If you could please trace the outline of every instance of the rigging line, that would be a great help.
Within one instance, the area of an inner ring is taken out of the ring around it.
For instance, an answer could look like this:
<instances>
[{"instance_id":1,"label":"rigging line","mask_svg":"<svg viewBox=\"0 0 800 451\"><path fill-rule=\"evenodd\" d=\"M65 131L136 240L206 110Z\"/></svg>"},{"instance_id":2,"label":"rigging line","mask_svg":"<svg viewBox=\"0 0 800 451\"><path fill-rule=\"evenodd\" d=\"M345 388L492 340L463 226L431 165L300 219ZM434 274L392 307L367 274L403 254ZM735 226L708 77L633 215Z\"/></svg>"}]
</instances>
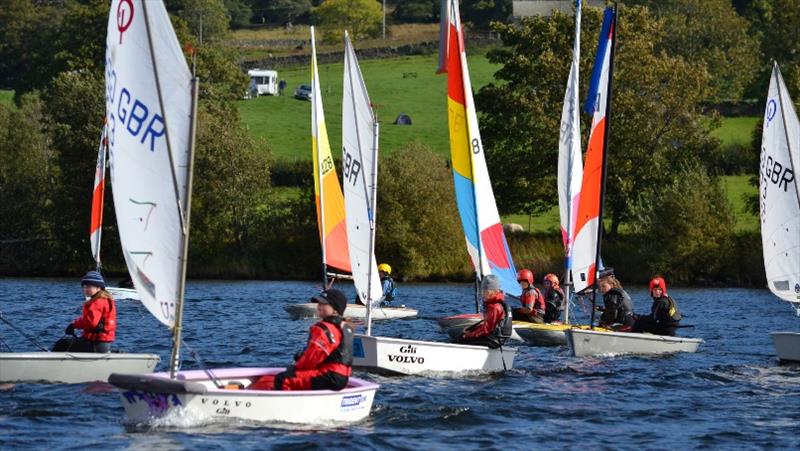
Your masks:
<instances>
[{"instance_id":1,"label":"rigging line","mask_svg":"<svg viewBox=\"0 0 800 451\"><path fill-rule=\"evenodd\" d=\"M210 378L217 388L224 388L224 386L219 380L207 366L202 358L188 343L184 336L182 342L183 344L189 352L192 357L196 359L201 368Z\"/></svg>"},{"instance_id":2,"label":"rigging line","mask_svg":"<svg viewBox=\"0 0 800 451\"><path fill-rule=\"evenodd\" d=\"M40 349L45 352L51 352L43 346L33 337L27 334L20 329L12 323L0 312L0 320L1 320L8 325L22 336L32 342L36 346Z\"/></svg>"}]
</instances>

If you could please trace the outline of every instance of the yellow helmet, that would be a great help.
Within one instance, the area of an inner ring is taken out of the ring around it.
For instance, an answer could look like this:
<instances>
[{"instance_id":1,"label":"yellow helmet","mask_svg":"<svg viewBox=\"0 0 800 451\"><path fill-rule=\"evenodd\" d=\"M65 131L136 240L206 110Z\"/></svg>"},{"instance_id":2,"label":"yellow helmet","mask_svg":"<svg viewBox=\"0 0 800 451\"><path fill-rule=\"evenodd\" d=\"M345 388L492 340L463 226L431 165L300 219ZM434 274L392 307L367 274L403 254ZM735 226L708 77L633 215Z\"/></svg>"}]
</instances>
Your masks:
<instances>
[{"instance_id":1,"label":"yellow helmet","mask_svg":"<svg viewBox=\"0 0 800 451\"><path fill-rule=\"evenodd\" d=\"M386 263L379 264L377 270L382 271L390 275L392 271L392 269L390 265Z\"/></svg>"}]
</instances>

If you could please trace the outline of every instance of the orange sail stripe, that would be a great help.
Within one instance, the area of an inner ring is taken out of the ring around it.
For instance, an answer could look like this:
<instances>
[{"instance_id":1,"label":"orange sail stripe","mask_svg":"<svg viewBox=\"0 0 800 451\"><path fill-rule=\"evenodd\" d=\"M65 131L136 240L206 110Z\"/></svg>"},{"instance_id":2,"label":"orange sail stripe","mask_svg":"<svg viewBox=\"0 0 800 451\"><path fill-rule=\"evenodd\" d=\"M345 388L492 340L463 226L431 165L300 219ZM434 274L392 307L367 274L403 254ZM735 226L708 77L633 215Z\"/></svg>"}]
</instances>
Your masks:
<instances>
[{"instance_id":1,"label":"orange sail stripe","mask_svg":"<svg viewBox=\"0 0 800 451\"><path fill-rule=\"evenodd\" d=\"M602 176L603 146L605 127L605 118L602 118L594 128L594 132L591 136L585 162L580 201L578 208L576 227L575 226L576 235L589 221L598 217L600 213L600 204Z\"/></svg>"},{"instance_id":2,"label":"orange sail stripe","mask_svg":"<svg viewBox=\"0 0 800 451\"><path fill-rule=\"evenodd\" d=\"M91 215L90 228L90 234L94 234L102 225L104 194L105 180L101 179L95 189L93 194Z\"/></svg>"}]
</instances>

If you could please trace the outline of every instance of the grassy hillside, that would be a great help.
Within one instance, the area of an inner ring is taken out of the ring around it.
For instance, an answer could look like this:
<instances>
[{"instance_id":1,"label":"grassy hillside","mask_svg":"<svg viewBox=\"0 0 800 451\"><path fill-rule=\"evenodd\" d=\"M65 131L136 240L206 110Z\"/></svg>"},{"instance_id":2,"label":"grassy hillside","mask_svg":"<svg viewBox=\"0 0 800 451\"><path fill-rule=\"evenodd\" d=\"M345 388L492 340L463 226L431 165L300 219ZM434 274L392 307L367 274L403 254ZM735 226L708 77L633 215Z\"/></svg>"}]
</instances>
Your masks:
<instances>
[{"instance_id":1,"label":"grassy hillside","mask_svg":"<svg viewBox=\"0 0 800 451\"><path fill-rule=\"evenodd\" d=\"M715 137L721 140L723 145L740 145L748 148L751 143L753 130L761 117L752 117L745 116L741 117L723 117L721 127L710 133Z\"/></svg>"},{"instance_id":2,"label":"grassy hillside","mask_svg":"<svg viewBox=\"0 0 800 451\"><path fill-rule=\"evenodd\" d=\"M437 55L423 55L361 62L361 69L372 101L376 106L381 123L380 138L380 150L382 154L388 154L415 140L422 142L438 153L449 154L446 101L446 75L435 75ZM299 84L310 84L310 68L279 70L279 77L286 80L287 88L284 97L264 96L256 99L239 101L239 106L244 120L255 138L264 138L275 155L292 159L311 159L310 124L310 102L297 100L291 96ZM341 141L341 109L343 64L320 65L319 73L329 137L334 155L338 155ZM490 64L483 55L469 57L469 65L473 86L476 90L491 81L498 66ZM408 114L414 123L410 126L391 125L399 113Z\"/></svg>"}]
</instances>

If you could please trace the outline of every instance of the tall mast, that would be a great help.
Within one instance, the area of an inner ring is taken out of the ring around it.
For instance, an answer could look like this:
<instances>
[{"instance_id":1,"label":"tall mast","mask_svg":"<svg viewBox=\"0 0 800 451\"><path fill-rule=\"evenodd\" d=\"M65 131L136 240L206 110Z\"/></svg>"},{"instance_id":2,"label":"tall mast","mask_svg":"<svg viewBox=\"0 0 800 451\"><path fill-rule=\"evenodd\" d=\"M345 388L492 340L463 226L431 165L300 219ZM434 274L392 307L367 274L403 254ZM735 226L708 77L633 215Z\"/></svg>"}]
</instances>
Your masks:
<instances>
[{"instance_id":1,"label":"tall mast","mask_svg":"<svg viewBox=\"0 0 800 451\"><path fill-rule=\"evenodd\" d=\"M319 191L319 228L321 248L322 264L323 289L328 289L328 284L326 258L326 250L324 202L324 187L322 169L321 171L322 163L320 159L319 142L319 132L316 103L320 96L319 90L319 79L317 70L317 66L314 25L310 27L312 54L312 133L316 135L316 146L313 150L315 154L316 167L314 169Z\"/></svg>"},{"instance_id":2,"label":"tall mast","mask_svg":"<svg viewBox=\"0 0 800 451\"><path fill-rule=\"evenodd\" d=\"M617 9L617 5L615 2L613 11L611 52L610 56L606 103L605 124L602 161L599 219L597 235L597 248L594 269L596 273L592 290L592 304L591 321L590 325L593 330L594 325L599 269L601 261L601 241L603 233L603 218L605 202L605 187L607 171L607 153L610 130L610 124L612 100L612 88L616 41L617 37L617 24L618 18Z\"/></svg>"},{"instance_id":3,"label":"tall mast","mask_svg":"<svg viewBox=\"0 0 800 451\"><path fill-rule=\"evenodd\" d=\"M191 88L192 99L190 112L191 118L187 156L187 174L185 195L181 197L181 191L178 183L173 153L169 136L168 120L162 93L158 68L155 58L155 54L147 9L147 2L143 0L142 5L143 9L151 60L160 108L162 112L173 186L182 229L182 238L181 247L182 253L176 298L175 323L172 330L173 338L173 343L170 361L170 378L175 378L180 362L180 345L188 250L189 229L195 140L197 100L198 92L197 86L199 81L197 77L192 77Z\"/></svg>"},{"instance_id":4,"label":"tall mast","mask_svg":"<svg viewBox=\"0 0 800 451\"><path fill-rule=\"evenodd\" d=\"M564 286L566 290L563 307L565 314L565 323L569 325L569 308L571 296L571 290L572 282L571 278L572 262L571 257L573 242L572 200L573 196L571 189L572 184L568 180L567 187L567 198L568 204L567 225L566 229L568 246L566 250L567 254L565 257L565 267ZM573 57L572 66L576 72L575 79L579 78L580 50L581 0L576 0L575 25L575 32L573 50ZM580 117L577 98L579 95L577 82L574 86L574 91L570 100L570 113L573 121L577 120L579 129ZM567 173L571 176L574 163L573 156L573 152L569 151L568 168ZM578 141L577 145L580 146L580 133L578 133ZM572 69L569 74L572 76ZM568 83L571 84L572 80Z\"/></svg>"}]
</instances>

